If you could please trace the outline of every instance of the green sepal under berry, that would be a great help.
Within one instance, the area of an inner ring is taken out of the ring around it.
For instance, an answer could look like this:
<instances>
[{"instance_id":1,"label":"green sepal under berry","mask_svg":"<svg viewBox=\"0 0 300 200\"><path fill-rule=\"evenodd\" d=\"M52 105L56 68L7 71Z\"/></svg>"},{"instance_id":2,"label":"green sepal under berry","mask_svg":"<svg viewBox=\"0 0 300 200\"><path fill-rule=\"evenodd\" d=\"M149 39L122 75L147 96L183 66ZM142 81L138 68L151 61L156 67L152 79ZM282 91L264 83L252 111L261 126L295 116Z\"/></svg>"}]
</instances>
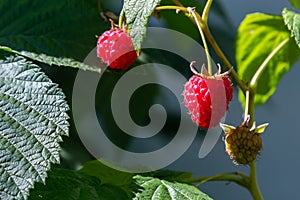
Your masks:
<instances>
[{"instance_id":1,"label":"green sepal under berry","mask_svg":"<svg viewBox=\"0 0 300 200\"><path fill-rule=\"evenodd\" d=\"M225 141L226 151L230 157L237 164L241 164L245 165L250 164L254 160L255 160L260 151L262 147L262 139L260 133L263 133L268 124L263 124L257 127L256 128L255 122L252 127L248 127L249 118L240 125L241 126L235 127L230 125L224 124L220 124L225 133Z\"/></svg>"}]
</instances>

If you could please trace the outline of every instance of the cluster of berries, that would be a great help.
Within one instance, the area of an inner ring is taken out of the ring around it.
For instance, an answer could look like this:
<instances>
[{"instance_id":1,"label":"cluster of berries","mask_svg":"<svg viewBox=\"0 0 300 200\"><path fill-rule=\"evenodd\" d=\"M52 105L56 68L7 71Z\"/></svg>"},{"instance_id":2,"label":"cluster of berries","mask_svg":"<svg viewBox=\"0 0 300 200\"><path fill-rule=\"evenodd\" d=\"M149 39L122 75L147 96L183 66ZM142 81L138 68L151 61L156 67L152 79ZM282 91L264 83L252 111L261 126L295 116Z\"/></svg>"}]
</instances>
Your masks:
<instances>
[{"instance_id":1,"label":"cluster of berries","mask_svg":"<svg viewBox=\"0 0 300 200\"><path fill-rule=\"evenodd\" d=\"M232 99L233 90L231 82L228 76L231 70L221 74L220 67L218 72L214 75L209 74L203 65L201 73L197 72L194 67L194 62L192 62L190 66L191 70L194 74L184 86L184 102L190 113L192 121L202 128L209 129L218 126L228 109L228 105ZM112 29L105 32L99 37L97 44L97 56L112 69L126 70L131 65L132 65L138 56L131 39L126 29L124 30L112 26ZM260 134L264 130L267 125L265 124L256 128L255 126L251 128L248 127L248 121L246 121L236 128L225 124L220 124L226 135L225 141L226 151L233 160L238 164L248 164L254 160L262 147L262 140Z\"/></svg>"}]
</instances>

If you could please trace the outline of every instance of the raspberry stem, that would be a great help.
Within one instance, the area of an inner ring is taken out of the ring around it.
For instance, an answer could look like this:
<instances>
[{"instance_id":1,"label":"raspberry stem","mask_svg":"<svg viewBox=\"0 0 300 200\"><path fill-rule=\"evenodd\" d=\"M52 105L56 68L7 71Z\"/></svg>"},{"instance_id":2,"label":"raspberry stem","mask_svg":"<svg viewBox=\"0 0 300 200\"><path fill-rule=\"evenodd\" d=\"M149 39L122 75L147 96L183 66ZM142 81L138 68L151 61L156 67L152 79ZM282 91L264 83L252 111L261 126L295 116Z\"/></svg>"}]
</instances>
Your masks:
<instances>
[{"instance_id":1,"label":"raspberry stem","mask_svg":"<svg viewBox=\"0 0 300 200\"><path fill-rule=\"evenodd\" d=\"M258 200L263 200L263 197L260 190L257 179L256 168L256 160L253 160L250 165L250 170L249 183L248 187L247 187L253 198L253 199ZM249 117L250 119L247 126L252 127L254 121L254 102L255 92L250 86L249 90L247 90L245 95L246 97L246 101L244 117L244 121L248 120Z\"/></svg>"},{"instance_id":2,"label":"raspberry stem","mask_svg":"<svg viewBox=\"0 0 300 200\"><path fill-rule=\"evenodd\" d=\"M172 10L181 11L185 13L188 13L188 9L186 7L178 6L160 6L155 8L156 11L165 10Z\"/></svg>"},{"instance_id":3,"label":"raspberry stem","mask_svg":"<svg viewBox=\"0 0 300 200\"><path fill-rule=\"evenodd\" d=\"M213 0L208 0L204 8L202 15L202 21L204 26L208 25L207 24L209 11L212 4Z\"/></svg>"},{"instance_id":4,"label":"raspberry stem","mask_svg":"<svg viewBox=\"0 0 300 200\"><path fill-rule=\"evenodd\" d=\"M182 5L179 1L175 1L176 5L178 5L178 6L161 6L155 8L155 10L159 11L162 10L176 10L176 12L181 11L185 13L187 13L191 15L193 20L196 24L200 33L202 39L206 54L208 66L208 71L211 76L212 74L212 65L211 58L209 52L208 45L207 45L204 33L202 29L203 23L203 21L200 15L196 12L194 8L188 7L179 6L179 5ZM205 9L207 13L203 15L206 16L206 24L207 22L207 18L211 3L212 3L212 1L208 1L207 5L205 8Z\"/></svg>"},{"instance_id":5,"label":"raspberry stem","mask_svg":"<svg viewBox=\"0 0 300 200\"><path fill-rule=\"evenodd\" d=\"M245 106L244 117L244 121L246 121L249 116L250 119L248 123L248 126L251 127L252 127L252 126L254 122L254 103L255 91L250 87L245 93L246 101Z\"/></svg>"},{"instance_id":6,"label":"raspberry stem","mask_svg":"<svg viewBox=\"0 0 300 200\"><path fill-rule=\"evenodd\" d=\"M243 187L248 188L249 184L249 177L244 174L240 172L228 172L220 174L219 174L212 176L203 176L192 178L188 178L190 179L183 180L183 182L188 183L197 183L196 185L197 187L204 183L214 181L230 181L234 182L239 185Z\"/></svg>"},{"instance_id":7,"label":"raspberry stem","mask_svg":"<svg viewBox=\"0 0 300 200\"><path fill-rule=\"evenodd\" d=\"M255 89L259 79L263 73L268 64L271 60L276 54L277 53L288 43L289 39L288 37L287 39L283 40L267 57L259 67L258 69L252 78L250 82L250 88L251 86L254 90Z\"/></svg>"},{"instance_id":8,"label":"raspberry stem","mask_svg":"<svg viewBox=\"0 0 300 200\"><path fill-rule=\"evenodd\" d=\"M232 65L223 52L216 41L215 40L213 36L210 31L209 27L206 25L204 26L202 26L203 31L208 41L211 45L214 50L223 63L227 70L231 69L233 65ZM239 78L237 73L234 69L231 71L231 75L234 79L236 83L243 92L245 94L247 87L245 83L240 79Z\"/></svg>"},{"instance_id":9,"label":"raspberry stem","mask_svg":"<svg viewBox=\"0 0 300 200\"><path fill-rule=\"evenodd\" d=\"M195 9L190 7L187 8L189 12L193 17L195 21L201 36L202 40L205 50L207 59L208 67L208 72L211 76L212 74L212 64L210 55L207 43L206 44L206 39L204 33L202 29L201 24L202 22L202 25L206 23L207 23L207 18L206 18L206 22L202 20L199 14L195 12ZM207 12L209 11L210 5L207 5L210 3L207 3L204 10ZM207 17L208 14L206 14L206 17ZM209 0L208 2L210 2Z\"/></svg>"},{"instance_id":10,"label":"raspberry stem","mask_svg":"<svg viewBox=\"0 0 300 200\"><path fill-rule=\"evenodd\" d=\"M124 15L124 10L122 9L119 16L119 20L118 24L119 28L123 30Z\"/></svg>"},{"instance_id":11,"label":"raspberry stem","mask_svg":"<svg viewBox=\"0 0 300 200\"><path fill-rule=\"evenodd\" d=\"M211 33L207 24L203 23L202 17L195 11L194 11L197 17L197 19L200 24L202 30L208 41L227 69L227 70L231 69L233 65L232 65L223 52L215 40ZM189 13L187 8L182 6L182 4L177 0L173 0L173 2L177 5L175 6L160 6L154 9L158 11L163 10L172 10L181 11L185 13ZM233 68L230 75L235 79L236 83L243 92L245 95L245 93L248 88L246 84L240 79L239 78L237 73ZM193 23L196 23L194 17L189 17L191 16L187 15Z\"/></svg>"},{"instance_id":12,"label":"raspberry stem","mask_svg":"<svg viewBox=\"0 0 300 200\"><path fill-rule=\"evenodd\" d=\"M256 87L259 79L263 73L263 72L272 58L276 55L276 53L280 51L289 40L290 39L286 39L280 43L267 57L259 67L258 69L250 81L249 90L246 91L246 97L245 116L243 117L247 117L248 113L250 116L249 127L253 126L254 118L254 99L256 91ZM256 161L254 160L250 165L250 180L248 189L255 200L263 200L262 194L261 194L257 180L256 165Z\"/></svg>"},{"instance_id":13,"label":"raspberry stem","mask_svg":"<svg viewBox=\"0 0 300 200\"><path fill-rule=\"evenodd\" d=\"M258 182L257 182L256 165L256 160L254 160L250 165L250 184L248 190L249 188L250 193L251 193L253 198L256 200L263 200L263 197L259 188Z\"/></svg>"},{"instance_id":14,"label":"raspberry stem","mask_svg":"<svg viewBox=\"0 0 300 200\"><path fill-rule=\"evenodd\" d=\"M245 95L246 97L245 109L244 114L244 121L246 121L248 117L249 113L249 90L247 90Z\"/></svg>"}]
</instances>

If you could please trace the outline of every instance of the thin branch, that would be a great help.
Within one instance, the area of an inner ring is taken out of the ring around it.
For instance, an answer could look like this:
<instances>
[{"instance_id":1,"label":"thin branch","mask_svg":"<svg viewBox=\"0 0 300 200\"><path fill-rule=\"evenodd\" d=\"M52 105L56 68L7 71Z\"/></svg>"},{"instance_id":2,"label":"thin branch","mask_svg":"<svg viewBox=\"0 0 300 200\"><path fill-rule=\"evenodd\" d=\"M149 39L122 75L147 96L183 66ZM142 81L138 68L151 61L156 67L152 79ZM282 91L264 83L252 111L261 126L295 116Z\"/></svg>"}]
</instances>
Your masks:
<instances>
[{"instance_id":1,"label":"thin branch","mask_svg":"<svg viewBox=\"0 0 300 200\"><path fill-rule=\"evenodd\" d=\"M259 188L257 180L256 169L256 162L255 160L251 163L250 168L250 181L249 188L248 188L251 194L254 199L255 200L263 200L263 197Z\"/></svg>"},{"instance_id":2,"label":"thin branch","mask_svg":"<svg viewBox=\"0 0 300 200\"><path fill-rule=\"evenodd\" d=\"M201 28L206 38L222 61L226 69L229 70L231 69L233 65L232 65L222 51L212 35L207 25L204 24L202 18L196 10L195 13L196 17L197 15L197 19L200 23ZM232 68L231 75L236 82L236 83L243 92L245 95L245 93L248 88L246 84L241 80L239 78L237 72L233 69ZM188 9L184 7L180 6L160 6L155 8L155 10L159 11L160 10L168 10L172 9L182 11L186 13L188 13ZM196 24L194 17L189 16L190 20L194 23Z\"/></svg>"},{"instance_id":3,"label":"thin branch","mask_svg":"<svg viewBox=\"0 0 300 200\"><path fill-rule=\"evenodd\" d=\"M223 63L225 68L228 70L230 70L233 66L227 58L215 40L210 31L208 27L209 26L203 26L203 31L207 39L213 48L216 53ZM240 79L239 78L237 72L233 69L232 68L231 75L234 79L236 82L236 83L243 92L245 94L247 87L245 83Z\"/></svg>"},{"instance_id":4,"label":"thin branch","mask_svg":"<svg viewBox=\"0 0 300 200\"><path fill-rule=\"evenodd\" d=\"M155 8L156 11L165 10L176 10L176 11L178 10L183 12L188 13L188 9L186 7L176 6L159 6Z\"/></svg>"},{"instance_id":5,"label":"thin branch","mask_svg":"<svg viewBox=\"0 0 300 200\"><path fill-rule=\"evenodd\" d=\"M249 177L242 173L238 172L227 172L229 173L225 173L212 176L208 176L192 178L184 180L183 182L188 183L192 183L199 182L195 185L198 186L206 182L217 181L223 181L234 182L239 185L244 186L242 187L248 188L249 184Z\"/></svg>"},{"instance_id":6,"label":"thin branch","mask_svg":"<svg viewBox=\"0 0 300 200\"><path fill-rule=\"evenodd\" d=\"M250 87L251 87L255 88L259 79L261 76L264 70L267 66L267 65L276 54L277 53L279 52L284 45L288 43L289 39L288 37L287 39L286 39L279 44L268 56L263 62L258 69L252 78L250 82Z\"/></svg>"},{"instance_id":7,"label":"thin branch","mask_svg":"<svg viewBox=\"0 0 300 200\"><path fill-rule=\"evenodd\" d=\"M203 24L206 25L207 25L208 17L209 12L212 4L213 0L208 0L204 8L202 15Z\"/></svg>"},{"instance_id":8,"label":"thin branch","mask_svg":"<svg viewBox=\"0 0 300 200\"><path fill-rule=\"evenodd\" d=\"M208 72L211 76L212 74L212 64L210 55L208 45L207 45L205 36L202 29L201 24L202 20L198 20L201 19L198 14L198 16L196 15L196 11L192 8L188 7L189 12L193 17L195 21L201 36L202 40L205 50L207 59L208 67Z\"/></svg>"}]
</instances>

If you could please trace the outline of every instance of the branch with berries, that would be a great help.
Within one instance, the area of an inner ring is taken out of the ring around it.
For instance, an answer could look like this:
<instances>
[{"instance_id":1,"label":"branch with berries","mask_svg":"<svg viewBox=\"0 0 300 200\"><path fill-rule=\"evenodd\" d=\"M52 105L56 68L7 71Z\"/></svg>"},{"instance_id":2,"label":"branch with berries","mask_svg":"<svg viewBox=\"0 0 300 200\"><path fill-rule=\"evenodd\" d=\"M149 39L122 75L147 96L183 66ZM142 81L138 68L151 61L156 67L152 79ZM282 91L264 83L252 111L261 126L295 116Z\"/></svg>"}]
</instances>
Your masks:
<instances>
[{"instance_id":1,"label":"branch with berries","mask_svg":"<svg viewBox=\"0 0 300 200\"><path fill-rule=\"evenodd\" d=\"M154 11L158 12L166 10L175 10L177 14L182 13L190 19L198 28L205 50L207 61L207 69L204 63L200 72L196 71L194 61L190 63L190 69L193 73L193 75L184 86L184 102L189 111L192 121L200 127L208 130L220 125L225 134L225 144L226 152L236 165L250 165L250 172L249 176L238 172L232 172L206 177L198 177L185 180L190 183L198 182L197 186L208 181L231 181L248 189L254 200L263 200L257 181L256 168L256 158L262 148L262 139L261 135L265 130L269 123L256 126L254 114L254 109L256 105L257 89L272 60L285 48L295 42L291 40L290 35L294 35L291 25L287 25L286 30L279 29L280 34L287 34L277 46L273 47L256 67L253 74L248 75L247 79L238 73L225 55L212 35L208 25L208 16L213 0L207 0L201 16L197 11L196 8L186 7L178 0L173 0L174 5L154 7ZM134 49L134 45L130 39L130 32L124 24L124 17L122 12L119 19L119 27L112 25L112 30L106 32L98 39L98 57L111 68L116 69L127 69L140 54L140 49ZM239 126L235 127L227 124L220 123L227 111L233 95L233 84L230 77L239 88L244 99L244 118ZM217 73L212 75L212 63L208 46L209 43L222 62L223 68L223 73L220 65ZM107 53L115 53L124 43L128 47L126 56L116 59L116 56ZM273 23L282 23L280 21L267 15L259 16L276 22ZM284 10L283 15L284 20L288 24L285 13L289 11ZM250 22L246 21L247 25L252 25L254 19L251 18ZM250 38L252 33L252 29L248 32ZM242 30L247 28L241 26ZM258 17L253 14L253 18ZM111 57L114 62L110 62Z\"/></svg>"}]
</instances>

